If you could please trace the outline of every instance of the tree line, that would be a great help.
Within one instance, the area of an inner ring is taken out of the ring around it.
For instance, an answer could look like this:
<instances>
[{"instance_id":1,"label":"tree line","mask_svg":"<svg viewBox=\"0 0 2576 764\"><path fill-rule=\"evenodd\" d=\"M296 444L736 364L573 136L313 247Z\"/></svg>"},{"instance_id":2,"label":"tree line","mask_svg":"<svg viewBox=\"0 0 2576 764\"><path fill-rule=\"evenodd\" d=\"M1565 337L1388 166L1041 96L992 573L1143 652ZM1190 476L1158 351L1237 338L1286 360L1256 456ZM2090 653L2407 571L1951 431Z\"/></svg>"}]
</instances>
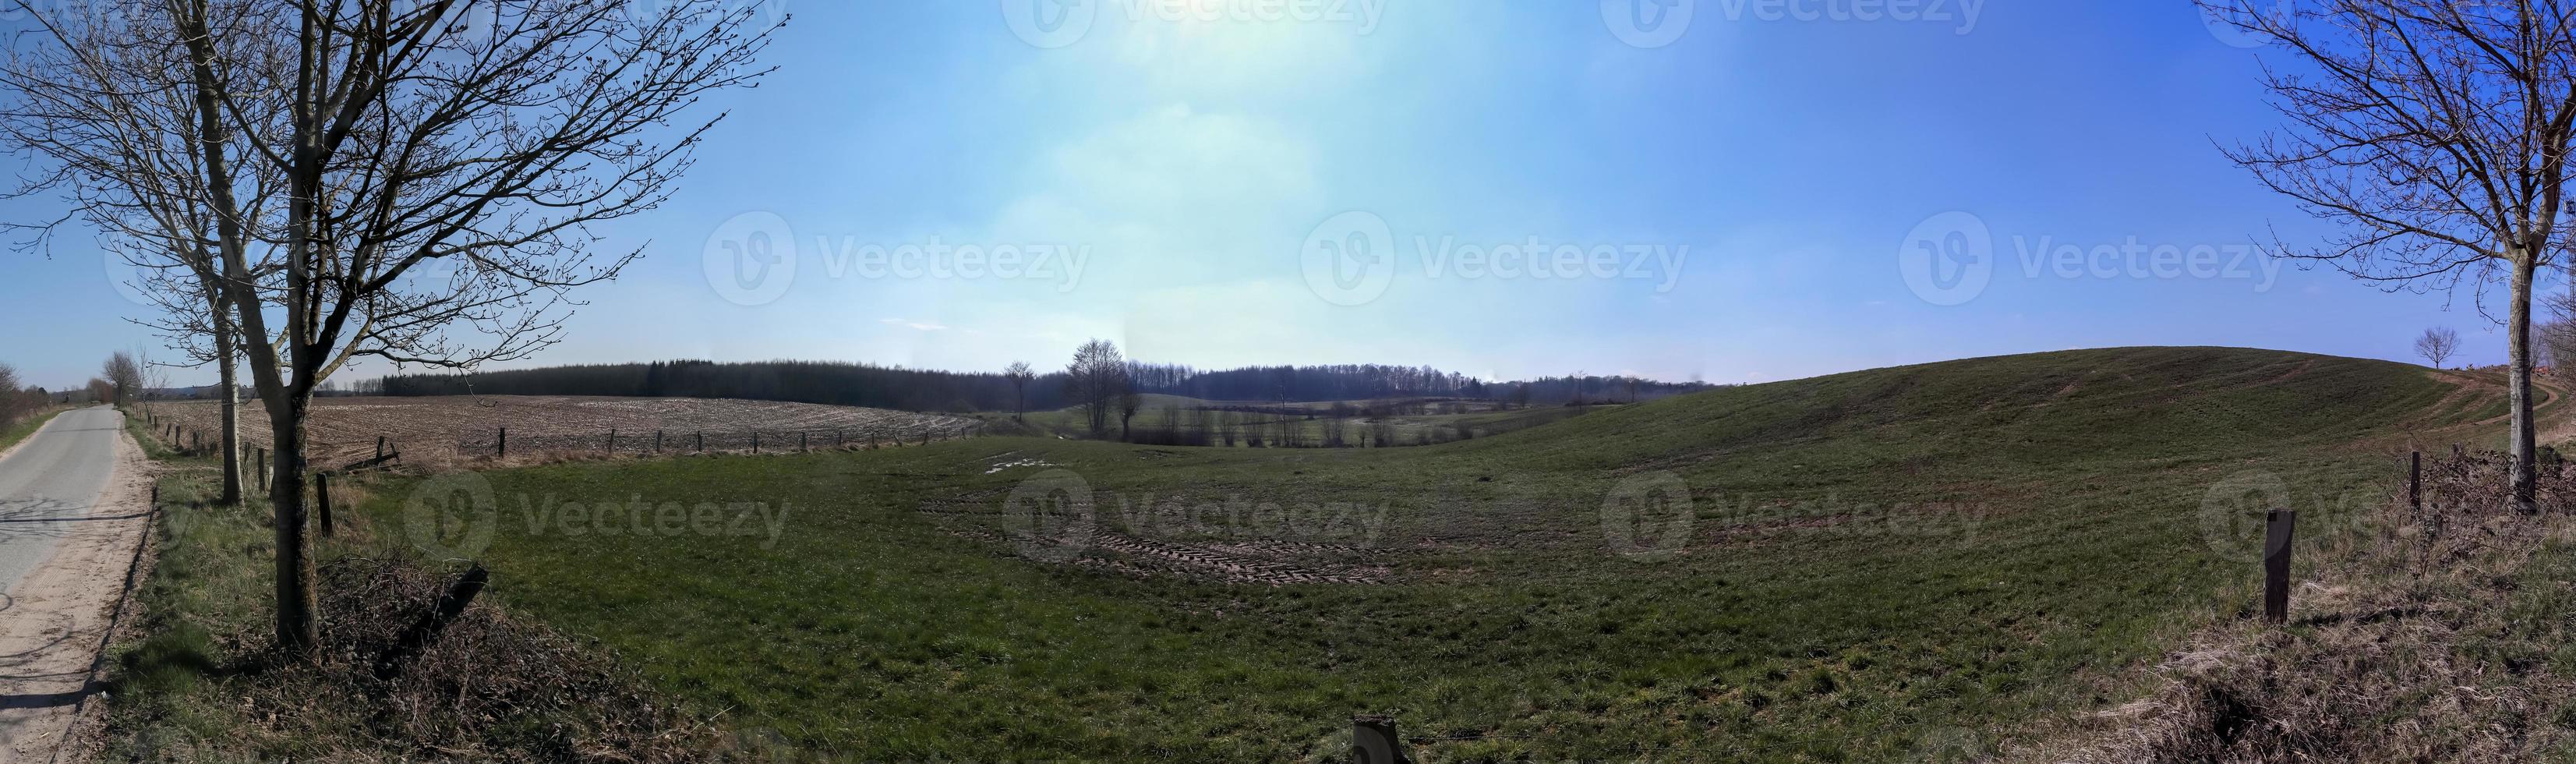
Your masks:
<instances>
[{"instance_id":1,"label":"tree line","mask_svg":"<svg viewBox=\"0 0 2576 764\"><path fill-rule=\"evenodd\" d=\"M4 431L42 411L51 404L53 394L41 387L34 387L25 385L14 368L4 363L0 363L0 431Z\"/></svg>"},{"instance_id":2,"label":"tree line","mask_svg":"<svg viewBox=\"0 0 2576 764\"><path fill-rule=\"evenodd\" d=\"M398 374L352 384L352 393L397 396L511 395L731 398L949 412L1049 410L1078 406L1096 397L1070 386L1083 364L1020 379L1012 369L990 372L928 370L855 362L777 360L756 362L671 361L570 365L500 371ZM1565 376L1517 382L1487 382L1433 368L1367 364L1251 367L1205 371L1185 366L1119 360L1119 375L1140 394L1164 394L1222 402L1308 402L1410 398L1461 398L1527 405L1635 402L1711 388L1703 383L1658 381L1626 376ZM1115 375L1102 375L1086 382L1097 385Z\"/></svg>"}]
</instances>

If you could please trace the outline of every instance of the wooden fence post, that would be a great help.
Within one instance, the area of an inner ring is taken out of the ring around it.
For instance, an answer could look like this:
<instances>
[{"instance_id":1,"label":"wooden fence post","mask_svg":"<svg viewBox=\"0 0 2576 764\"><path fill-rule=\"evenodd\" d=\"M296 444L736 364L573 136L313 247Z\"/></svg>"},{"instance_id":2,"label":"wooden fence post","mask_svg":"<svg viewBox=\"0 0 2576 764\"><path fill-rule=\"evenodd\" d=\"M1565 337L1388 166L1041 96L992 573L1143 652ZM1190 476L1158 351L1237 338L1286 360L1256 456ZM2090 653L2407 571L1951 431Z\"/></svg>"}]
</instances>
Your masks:
<instances>
[{"instance_id":1,"label":"wooden fence post","mask_svg":"<svg viewBox=\"0 0 2576 764\"><path fill-rule=\"evenodd\" d=\"M315 485L321 532L324 537L334 536L334 525L332 509L328 489L328 472L315 474Z\"/></svg>"},{"instance_id":2,"label":"wooden fence post","mask_svg":"<svg viewBox=\"0 0 2576 764\"><path fill-rule=\"evenodd\" d=\"M2290 583L2291 552L2296 515L2296 510L2274 509L2267 512L2267 522L2264 563L2265 573L2265 617L2268 622L2278 624L2286 621L2288 613L2288 599Z\"/></svg>"},{"instance_id":3,"label":"wooden fence post","mask_svg":"<svg viewBox=\"0 0 2576 764\"><path fill-rule=\"evenodd\" d=\"M695 451L703 453L705 449L704 442L704 438L703 429L695 432Z\"/></svg>"},{"instance_id":4,"label":"wooden fence post","mask_svg":"<svg viewBox=\"0 0 2576 764\"><path fill-rule=\"evenodd\" d=\"M806 452L810 450L809 445L809 437L810 433L804 431L800 431L799 448L799 452Z\"/></svg>"},{"instance_id":5,"label":"wooden fence post","mask_svg":"<svg viewBox=\"0 0 2576 764\"><path fill-rule=\"evenodd\" d=\"M507 449L507 429L505 426L499 428L496 444L497 449L496 454L497 457L506 457Z\"/></svg>"},{"instance_id":6,"label":"wooden fence post","mask_svg":"<svg viewBox=\"0 0 2576 764\"><path fill-rule=\"evenodd\" d=\"M263 447L256 449L257 471L259 483L259 490L264 492L268 489L269 477L267 467L267 450Z\"/></svg>"},{"instance_id":7,"label":"wooden fence post","mask_svg":"<svg viewBox=\"0 0 2576 764\"><path fill-rule=\"evenodd\" d=\"M754 430L751 434L751 447L752 453L756 454L760 453L760 440L758 431Z\"/></svg>"},{"instance_id":8,"label":"wooden fence post","mask_svg":"<svg viewBox=\"0 0 2576 764\"><path fill-rule=\"evenodd\" d=\"M653 452L657 453L661 452L663 448L664 431L657 428L654 438Z\"/></svg>"},{"instance_id":9,"label":"wooden fence post","mask_svg":"<svg viewBox=\"0 0 2576 764\"><path fill-rule=\"evenodd\" d=\"M376 439L375 458L380 460L384 457L386 444L386 437L381 435Z\"/></svg>"},{"instance_id":10,"label":"wooden fence post","mask_svg":"<svg viewBox=\"0 0 2576 764\"><path fill-rule=\"evenodd\" d=\"M2409 489L2408 495L2411 513L2415 515L2421 515L2422 506L2420 497L2421 457L2420 451L2412 451L2411 458Z\"/></svg>"},{"instance_id":11,"label":"wooden fence post","mask_svg":"<svg viewBox=\"0 0 2576 764\"><path fill-rule=\"evenodd\" d=\"M1412 760L1406 755L1393 718L1380 715L1361 715L1353 717L1353 738L1352 761L1356 764L1409 764Z\"/></svg>"},{"instance_id":12,"label":"wooden fence post","mask_svg":"<svg viewBox=\"0 0 2576 764\"><path fill-rule=\"evenodd\" d=\"M608 431L606 445L606 452L612 456L615 451L615 439L617 432L616 428L612 428Z\"/></svg>"}]
</instances>

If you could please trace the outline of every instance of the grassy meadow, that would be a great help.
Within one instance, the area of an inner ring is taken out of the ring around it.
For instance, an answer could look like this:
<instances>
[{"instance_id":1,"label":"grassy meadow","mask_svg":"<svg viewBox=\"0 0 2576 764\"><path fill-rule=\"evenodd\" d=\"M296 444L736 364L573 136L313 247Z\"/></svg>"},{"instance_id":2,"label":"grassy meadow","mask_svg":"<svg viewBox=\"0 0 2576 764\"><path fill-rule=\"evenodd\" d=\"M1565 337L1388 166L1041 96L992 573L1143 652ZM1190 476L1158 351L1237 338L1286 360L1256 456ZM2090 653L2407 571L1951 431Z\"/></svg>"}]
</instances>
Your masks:
<instances>
[{"instance_id":1,"label":"grassy meadow","mask_svg":"<svg viewBox=\"0 0 2576 764\"><path fill-rule=\"evenodd\" d=\"M2394 363L2250 350L2162 348L2064 352L1932 364L1730 389L1611 409L1517 432L1428 447L1378 450L1170 448L1039 438L982 438L885 451L567 464L485 473L492 502L443 526L416 496L453 494L458 483L377 485L363 511L376 536L438 550L462 545L495 571L495 601L616 650L697 714L804 751L864 759L1160 758L1206 760L1330 759L1346 755L1351 714L1394 714L1424 758L1874 761L1995 749L2023 722L2125 700L2121 675L2200 621L2245 617L2256 574L2251 519L2266 504L2303 508L2302 544L2322 543L2355 508L2386 499L2407 439L2462 438L2502 410L2500 390ZM1091 492L1090 511L1014 499L1075 484Z\"/></svg>"}]
</instances>

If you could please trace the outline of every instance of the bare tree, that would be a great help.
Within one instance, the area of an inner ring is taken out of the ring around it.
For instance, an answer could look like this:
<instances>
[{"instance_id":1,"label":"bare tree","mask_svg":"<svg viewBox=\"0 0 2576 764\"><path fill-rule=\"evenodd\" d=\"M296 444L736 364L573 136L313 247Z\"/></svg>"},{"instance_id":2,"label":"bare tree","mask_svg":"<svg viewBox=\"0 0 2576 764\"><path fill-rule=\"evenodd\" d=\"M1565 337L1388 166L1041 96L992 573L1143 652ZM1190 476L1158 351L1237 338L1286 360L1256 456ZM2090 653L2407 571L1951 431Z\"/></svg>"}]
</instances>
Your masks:
<instances>
[{"instance_id":1,"label":"bare tree","mask_svg":"<svg viewBox=\"0 0 2576 764\"><path fill-rule=\"evenodd\" d=\"M2550 310L2551 320L2537 325L2534 330L2537 355L2537 363L2551 367L2554 373L2564 375L2568 365L2576 362L2576 294L2558 293L2547 298L2546 302Z\"/></svg>"},{"instance_id":2,"label":"bare tree","mask_svg":"<svg viewBox=\"0 0 2576 764\"><path fill-rule=\"evenodd\" d=\"M132 407L141 404L146 386L146 379L142 364L134 354L124 351L116 351L103 363L101 375L111 386L109 401L120 407Z\"/></svg>"},{"instance_id":3,"label":"bare tree","mask_svg":"<svg viewBox=\"0 0 2576 764\"><path fill-rule=\"evenodd\" d=\"M187 99L186 140L213 234L207 241L273 434L280 645L294 654L316 641L309 541L305 533L305 424L313 393L335 372L356 358L460 368L528 356L558 341L570 289L612 278L638 251L593 260L590 225L651 209L667 196L699 139L718 119L683 122L686 109L710 92L750 84L765 71L751 65L777 23L757 7L718 0L673 0L653 5L594 0L130 0L123 11L169 30ZM257 178L275 178L280 203L268 205Z\"/></svg>"},{"instance_id":4,"label":"bare tree","mask_svg":"<svg viewBox=\"0 0 2576 764\"><path fill-rule=\"evenodd\" d=\"M22 389L22 382L14 368L4 363L0 363L0 429L12 425L35 410L41 404L31 392Z\"/></svg>"},{"instance_id":5,"label":"bare tree","mask_svg":"<svg viewBox=\"0 0 2576 764\"><path fill-rule=\"evenodd\" d=\"M2443 368L2446 360L2454 355L2458 347L2459 337L2457 331L2444 327L2429 328L2415 341L2414 348L2418 355L2427 359L2435 369Z\"/></svg>"},{"instance_id":6,"label":"bare tree","mask_svg":"<svg viewBox=\"0 0 2576 764\"><path fill-rule=\"evenodd\" d=\"M1132 364L1118 366L1114 385L1116 402L1120 418L1122 440L1132 442L1132 420L1143 406L1143 398L1138 388L1138 374Z\"/></svg>"},{"instance_id":7,"label":"bare tree","mask_svg":"<svg viewBox=\"0 0 2576 764\"><path fill-rule=\"evenodd\" d=\"M1024 420L1025 404L1025 392L1027 384L1035 378L1033 368L1026 361L1015 361L1004 369L1004 377L1011 382L1015 390L1015 419Z\"/></svg>"},{"instance_id":8,"label":"bare tree","mask_svg":"<svg viewBox=\"0 0 2576 764\"><path fill-rule=\"evenodd\" d=\"M2576 139L2576 19L2560 0L2316 0L2277 10L2271 0L2199 0L2217 16L2297 57L2297 67L2267 69L2266 84L2289 127L2226 154L2268 187L2346 229L2312 248L2283 248L2287 256L2325 262L2354 277L2395 290L2469 290L2482 307L2489 287L2507 286L2513 502L2524 512L2534 511L2531 308L2534 274L2560 263L2570 243L2558 232L2566 215L2571 139Z\"/></svg>"},{"instance_id":9,"label":"bare tree","mask_svg":"<svg viewBox=\"0 0 2576 764\"><path fill-rule=\"evenodd\" d=\"M160 316L132 319L156 331L191 367L214 363L225 391L238 390L237 343L230 296L220 283L212 244L214 224L195 139L196 117L189 95L185 49L163 0L104 0L79 8L20 0L0 0L0 5L35 21L38 45L13 47L0 67L14 107L0 114L0 139L19 152L52 158L51 167L27 176L14 195L55 191L72 203L62 219L9 226L36 234L24 245L43 247L55 226L76 217L101 233L106 256L120 258L137 268L131 286L160 310ZM222 501L237 504L241 495L237 395L222 394L220 446L224 455ZM252 218L276 188L273 173L253 171L242 175ZM247 66L273 64L278 49L235 47L228 53Z\"/></svg>"},{"instance_id":10,"label":"bare tree","mask_svg":"<svg viewBox=\"0 0 2576 764\"><path fill-rule=\"evenodd\" d=\"M1079 346L1066 370L1066 390L1084 412L1092 435L1096 437L1105 435L1110 412L1117 404L1122 379L1125 375L1125 363L1115 345L1105 340L1092 339Z\"/></svg>"}]
</instances>

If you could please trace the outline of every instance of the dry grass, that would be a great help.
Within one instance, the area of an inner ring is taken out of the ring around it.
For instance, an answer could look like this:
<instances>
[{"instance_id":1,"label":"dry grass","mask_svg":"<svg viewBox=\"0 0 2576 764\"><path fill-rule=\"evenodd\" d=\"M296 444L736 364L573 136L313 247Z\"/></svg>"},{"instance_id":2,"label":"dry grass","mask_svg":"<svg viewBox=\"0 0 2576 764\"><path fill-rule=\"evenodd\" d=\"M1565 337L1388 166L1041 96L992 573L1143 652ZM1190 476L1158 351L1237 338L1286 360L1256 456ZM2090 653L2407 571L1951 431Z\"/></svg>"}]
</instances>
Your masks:
<instances>
[{"instance_id":1,"label":"dry grass","mask_svg":"<svg viewBox=\"0 0 2576 764\"><path fill-rule=\"evenodd\" d=\"M655 453L657 431L662 454L751 451L756 436L760 450L772 452L920 442L925 438L949 439L973 432L978 423L966 418L878 409L768 401L714 399L545 396L323 398L315 402L308 427L311 462L328 469L374 456L378 437L403 456L405 466L435 471L456 467L485 468ZM212 438L219 427L219 407L211 401L154 404L155 416ZM257 401L245 401L240 415L245 446L265 447L271 442L263 409ZM508 459L494 459L500 428L508 428Z\"/></svg>"},{"instance_id":2,"label":"dry grass","mask_svg":"<svg viewBox=\"0 0 2576 764\"><path fill-rule=\"evenodd\" d=\"M2541 516L2519 515L2503 499L2505 460L2498 454L2480 453L2426 464L2427 507L2413 512L2401 498L2387 503L2369 532L2346 538L2297 584L2289 626L2266 627L2246 612L2199 633L2155 670L2163 678L2156 693L2078 723L2082 731L2018 751L2006 760L2064 762L2507 762L2569 759L2576 741L2576 595L2567 578L2576 565L2575 477L2567 465L2543 465Z\"/></svg>"}]
</instances>

